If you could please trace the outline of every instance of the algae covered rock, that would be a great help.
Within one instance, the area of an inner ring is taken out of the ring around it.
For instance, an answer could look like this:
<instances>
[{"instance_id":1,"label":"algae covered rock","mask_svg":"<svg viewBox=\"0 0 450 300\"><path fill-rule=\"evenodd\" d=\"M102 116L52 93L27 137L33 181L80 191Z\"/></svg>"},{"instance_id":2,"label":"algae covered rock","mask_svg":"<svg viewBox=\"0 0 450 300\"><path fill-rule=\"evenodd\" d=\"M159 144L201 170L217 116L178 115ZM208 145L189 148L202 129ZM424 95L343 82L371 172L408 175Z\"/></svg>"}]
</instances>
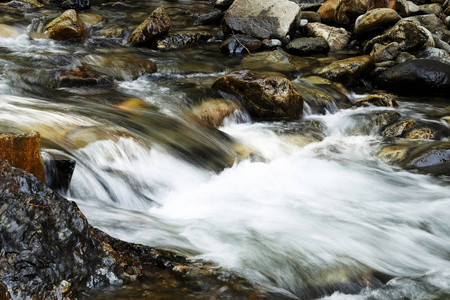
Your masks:
<instances>
[{"instance_id":1,"label":"algae covered rock","mask_svg":"<svg viewBox=\"0 0 450 300\"><path fill-rule=\"evenodd\" d=\"M228 74L217 79L212 86L215 89L237 97L243 104L252 117L259 119L271 120L292 119L299 118L302 113L303 105L303 100L300 94L294 88L291 82L284 78L272 76L266 76L247 70L242 70Z\"/></svg>"},{"instance_id":2,"label":"algae covered rock","mask_svg":"<svg viewBox=\"0 0 450 300\"><path fill-rule=\"evenodd\" d=\"M236 33L241 33L263 39L276 37L277 38L284 38L295 24L300 11L299 5L293 2L286 0L235 0L225 14L224 18L224 22L228 28Z\"/></svg>"},{"instance_id":3,"label":"algae covered rock","mask_svg":"<svg viewBox=\"0 0 450 300\"><path fill-rule=\"evenodd\" d=\"M166 11L163 7L159 7L153 11L147 19L146 19L133 31L128 40L128 44L132 46L137 46L144 45L151 42L155 38L167 33L170 29L171 23L170 19Z\"/></svg>"},{"instance_id":4,"label":"algae covered rock","mask_svg":"<svg viewBox=\"0 0 450 300\"><path fill-rule=\"evenodd\" d=\"M59 17L55 19L45 27L44 32L47 37L51 39L58 40L67 40L71 39L80 38L85 34L83 24L80 18L75 10L71 9L66 11Z\"/></svg>"}]
</instances>

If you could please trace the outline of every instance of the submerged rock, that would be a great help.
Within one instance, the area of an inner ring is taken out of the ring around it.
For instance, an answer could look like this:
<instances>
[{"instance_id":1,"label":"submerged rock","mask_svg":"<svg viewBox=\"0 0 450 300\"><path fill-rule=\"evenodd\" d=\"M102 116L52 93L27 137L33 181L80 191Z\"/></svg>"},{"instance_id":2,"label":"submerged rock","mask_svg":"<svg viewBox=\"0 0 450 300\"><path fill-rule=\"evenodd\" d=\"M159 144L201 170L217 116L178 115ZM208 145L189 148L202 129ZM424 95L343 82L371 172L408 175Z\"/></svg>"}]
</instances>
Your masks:
<instances>
[{"instance_id":1,"label":"submerged rock","mask_svg":"<svg viewBox=\"0 0 450 300\"><path fill-rule=\"evenodd\" d=\"M45 183L45 169L42 158L39 151L40 134L36 132L32 132L29 134L20 135L10 134L0 134L0 156L9 161L14 167L19 168L35 175L40 180Z\"/></svg>"},{"instance_id":2,"label":"submerged rock","mask_svg":"<svg viewBox=\"0 0 450 300\"><path fill-rule=\"evenodd\" d=\"M221 10L216 10L212 12L206 14L200 15L194 23L194 26L203 25L211 25L220 23L220 22L222 19L224 14L223 13Z\"/></svg>"},{"instance_id":3,"label":"submerged rock","mask_svg":"<svg viewBox=\"0 0 450 300\"><path fill-rule=\"evenodd\" d=\"M113 83L113 79L109 77L104 75L100 75L92 71L85 67L81 66L77 66L62 72L57 75L54 80L54 85L59 88L62 87L73 87L96 86L111 86Z\"/></svg>"},{"instance_id":4,"label":"submerged rock","mask_svg":"<svg viewBox=\"0 0 450 300\"><path fill-rule=\"evenodd\" d=\"M291 82L284 78L272 76L266 76L246 70L231 73L221 77L216 80L212 87L217 90L221 91L236 97L241 101L251 116L257 119L273 120L290 119L299 118L302 113L303 105L303 100L300 94L294 88Z\"/></svg>"},{"instance_id":5,"label":"submerged rock","mask_svg":"<svg viewBox=\"0 0 450 300\"><path fill-rule=\"evenodd\" d=\"M378 87L399 92L406 93L437 94L436 93L450 94L450 65L435 60L425 59L419 59L417 60L408 60L389 69L383 72L375 79L375 83Z\"/></svg>"},{"instance_id":6,"label":"submerged rock","mask_svg":"<svg viewBox=\"0 0 450 300\"><path fill-rule=\"evenodd\" d=\"M360 80L363 75L370 70L373 65L373 58L369 55L364 55L336 61L316 71L317 75L324 77L333 81L337 81L343 84L352 84Z\"/></svg>"},{"instance_id":7,"label":"submerged rock","mask_svg":"<svg viewBox=\"0 0 450 300\"><path fill-rule=\"evenodd\" d=\"M224 18L224 22L229 31L246 34L255 37L263 39L270 38L284 38L296 23L297 18L300 12L300 8L298 4L287 0L235 0L234 2L226 12Z\"/></svg>"},{"instance_id":8,"label":"submerged rock","mask_svg":"<svg viewBox=\"0 0 450 300\"><path fill-rule=\"evenodd\" d=\"M139 46L147 44L151 42L155 38L165 34L169 31L171 25L171 21L166 11L163 7L159 7L151 13L149 17L134 30L128 40L128 44L132 46Z\"/></svg>"},{"instance_id":9,"label":"submerged rock","mask_svg":"<svg viewBox=\"0 0 450 300\"><path fill-rule=\"evenodd\" d=\"M0 24L0 37L5 38L12 37L16 37L20 35L20 32L15 28L9 25L5 24Z\"/></svg>"},{"instance_id":10,"label":"submerged rock","mask_svg":"<svg viewBox=\"0 0 450 300\"><path fill-rule=\"evenodd\" d=\"M79 38L83 37L84 33L84 27L82 22L80 18L75 10L71 9L66 11L59 17L55 19L45 27L44 32L47 38L58 40L65 40Z\"/></svg>"},{"instance_id":11,"label":"submerged rock","mask_svg":"<svg viewBox=\"0 0 450 300\"><path fill-rule=\"evenodd\" d=\"M237 110L242 109L240 105L236 102L222 99L216 99L203 102L196 106L192 110L192 114L197 118L203 123L209 126L215 127L219 127L223 122L225 118L233 114Z\"/></svg>"},{"instance_id":12,"label":"submerged rock","mask_svg":"<svg viewBox=\"0 0 450 300\"><path fill-rule=\"evenodd\" d=\"M110 54L106 55L88 55L82 58L81 62L86 67L101 74L107 75L119 80L133 80L143 75L156 72L157 68L155 64L149 59L138 58L128 54Z\"/></svg>"}]
</instances>

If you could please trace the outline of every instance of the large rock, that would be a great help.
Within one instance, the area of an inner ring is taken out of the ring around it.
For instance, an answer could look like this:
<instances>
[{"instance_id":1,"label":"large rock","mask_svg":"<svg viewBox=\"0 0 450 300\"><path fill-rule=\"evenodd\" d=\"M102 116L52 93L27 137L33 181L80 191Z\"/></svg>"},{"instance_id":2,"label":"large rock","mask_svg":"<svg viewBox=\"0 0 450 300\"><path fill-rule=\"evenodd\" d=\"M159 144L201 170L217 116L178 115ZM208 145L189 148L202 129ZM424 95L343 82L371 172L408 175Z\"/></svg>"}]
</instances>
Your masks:
<instances>
[{"instance_id":1,"label":"large rock","mask_svg":"<svg viewBox=\"0 0 450 300\"><path fill-rule=\"evenodd\" d=\"M107 55L88 55L82 58L81 63L90 69L99 73L111 76L119 80L133 80L143 75L156 72L157 68L155 64L148 59L138 58L128 54L111 54Z\"/></svg>"},{"instance_id":2,"label":"large rock","mask_svg":"<svg viewBox=\"0 0 450 300\"><path fill-rule=\"evenodd\" d=\"M238 98L243 104L252 117L258 119L273 120L292 119L299 118L302 113L303 105L303 100L300 94L294 88L291 82L287 79L273 76L269 77L246 70L231 73L221 77L216 80L212 87L217 90L224 92Z\"/></svg>"},{"instance_id":3,"label":"large rock","mask_svg":"<svg viewBox=\"0 0 450 300\"><path fill-rule=\"evenodd\" d=\"M83 37L84 33L84 29L83 24L76 11L72 9L66 11L59 17L55 19L45 27L44 32L47 38L50 38L56 40L66 40Z\"/></svg>"},{"instance_id":4,"label":"large rock","mask_svg":"<svg viewBox=\"0 0 450 300\"><path fill-rule=\"evenodd\" d=\"M367 1L363 0L340 0L336 8L335 15L334 14L335 23L339 26L346 26L353 23L359 15L363 14L368 10L368 5Z\"/></svg>"},{"instance_id":5,"label":"large rock","mask_svg":"<svg viewBox=\"0 0 450 300\"><path fill-rule=\"evenodd\" d=\"M304 37L302 38L298 38L289 43L286 47L287 51L293 54L301 55L311 53L320 53L327 52L330 48L327 41L322 37Z\"/></svg>"},{"instance_id":6,"label":"large rock","mask_svg":"<svg viewBox=\"0 0 450 300\"><path fill-rule=\"evenodd\" d=\"M12 37L16 37L20 35L20 32L15 28L9 25L5 24L0 24L0 37L5 38Z\"/></svg>"},{"instance_id":7,"label":"large rock","mask_svg":"<svg viewBox=\"0 0 450 300\"><path fill-rule=\"evenodd\" d=\"M6 160L0 159L0 238L1 242L0 265L0 293L1 299L44 299L84 299L93 295L94 289L107 287L112 295L119 286L145 280L144 286L149 286L144 294L151 298L172 294L175 289L182 300L193 290L210 296L210 290L218 290L225 285L230 289L222 295L230 299L240 299L261 298L250 285L232 275L230 279L233 283L228 286L223 280L218 280L215 271L206 265L196 266L182 257L170 252L146 246L129 243L111 237L105 233L89 225L87 221L75 203L67 200L51 190L30 174L10 166ZM105 297L103 295L98 298L112 299L113 295Z\"/></svg>"},{"instance_id":8,"label":"large rock","mask_svg":"<svg viewBox=\"0 0 450 300\"><path fill-rule=\"evenodd\" d=\"M424 27L422 27L418 21L411 19L404 19L406 20L401 20L394 26L387 30L381 35L374 38L366 44L364 51L369 54L376 43L385 45L393 42L397 42L401 51L418 50L426 46L430 38L429 33Z\"/></svg>"},{"instance_id":9,"label":"large rock","mask_svg":"<svg viewBox=\"0 0 450 300\"><path fill-rule=\"evenodd\" d=\"M333 25L335 22L334 16L335 16L336 9L340 1L341 0L327 0L326 2L322 4L320 8L316 11L320 14L322 21L326 24Z\"/></svg>"},{"instance_id":10,"label":"large rock","mask_svg":"<svg viewBox=\"0 0 450 300\"><path fill-rule=\"evenodd\" d=\"M369 55L364 55L336 61L316 71L317 75L324 77L333 81L339 82L345 85L354 83L361 79L364 74L370 70L373 65L373 58Z\"/></svg>"},{"instance_id":11,"label":"large rock","mask_svg":"<svg viewBox=\"0 0 450 300\"><path fill-rule=\"evenodd\" d=\"M377 155L379 158L388 163L402 167L408 170L413 170L422 173L426 173L434 175L446 175L450 174L450 143L440 141L426 142L418 141L420 142L396 145L389 147L383 148Z\"/></svg>"},{"instance_id":12,"label":"large rock","mask_svg":"<svg viewBox=\"0 0 450 300\"><path fill-rule=\"evenodd\" d=\"M17 168L19 168L35 175L40 180L45 183L45 170L43 162L39 152L40 134L36 132L31 132L33 133L23 135L3 134L0 135L0 156L9 161L10 164Z\"/></svg>"},{"instance_id":13,"label":"large rock","mask_svg":"<svg viewBox=\"0 0 450 300\"><path fill-rule=\"evenodd\" d=\"M364 34L368 32L386 28L387 27L398 22L401 18L395 10L387 8L377 8L379 9L374 9L367 12L363 16L360 20L355 27L355 34L360 35Z\"/></svg>"},{"instance_id":14,"label":"large rock","mask_svg":"<svg viewBox=\"0 0 450 300\"><path fill-rule=\"evenodd\" d=\"M133 31L128 40L128 44L134 46L138 46L147 44L152 42L154 38L165 34L169 31L171 24L170 19L166 11L163 7L159 7L151 13L150 16Z\"/></svg>"},{"instance_id":15,"label":"large rock","mask_svg":"<svg viewBox=\"0 0 450 300\"><path fill-rule=\"evenodd\" d=\"M298 4L287 0L235 0L234 2L226 12L224 18L224 22L230 31L237 33L242 33L263 39L270 38L284 38L295 25L300 12L300 8Z\"/></svg>"},{"instance_id":16,"label":"large rock","mask_svg":"<svg viewBox=\"0 0 450 300\"><path fill-rule=\"evenodd\" d=\"M341 50L347 47L350 37L350 33L343 28L332 27L321 23L307 23L307 31L309 36L320 37L324 38L328 43L331 50L334 51Z\"/></svg>"},{"instance_id":17,"label":"large rock","mask_svg":"<svg viewBox=\"0 0 450 300\"><path fill-rule=\"evenodd\" d=\"M376 86L385 89L405 93L412 93L431 94L440 93L449 95L450 91L450 65L435 60L425 59L421 59L417 60L408 60L389 69L381 73L375 80Z\"/></svg>"}]
</instances>

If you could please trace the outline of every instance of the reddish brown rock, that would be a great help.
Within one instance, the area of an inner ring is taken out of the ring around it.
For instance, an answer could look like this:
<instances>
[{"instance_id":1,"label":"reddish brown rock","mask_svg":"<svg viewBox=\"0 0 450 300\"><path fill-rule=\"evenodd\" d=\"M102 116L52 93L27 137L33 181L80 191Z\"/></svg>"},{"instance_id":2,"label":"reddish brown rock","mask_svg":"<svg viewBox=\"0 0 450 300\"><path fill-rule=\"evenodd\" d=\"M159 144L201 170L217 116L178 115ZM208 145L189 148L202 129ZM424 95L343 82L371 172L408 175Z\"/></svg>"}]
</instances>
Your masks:
<instances>
[{"instance_id":1,"label":"reddish brown rock","mask_svg":"<svg viewBox=\"0 0 450 300\"><path fill-rule=\"evenodd\" d=\"M166 11L163 7L159 7L151 13L149 17L134 30L128 40L128 44L133 46L137 46L146 44L156 37L160 36L167 33L170 29L171 23L170 19Z\"/></svg>"},{"instance_id":2,"label":"reddish brown rock","mask_svg":"<svg viewBox=\"0 0 450 300\"><path fill-rule=\"evenodd\" d=\"M332 24L334 24L335 20L334 18L336 9L340 1L341 0L327 0L317 11L320 15L323 23L331 25Z\"/></svg>"},{"instance_id":3,"label":"reddish brown rock","mask_svg":"<svg viewBox=\"0 0 450 300\"><path fill-rule=\"evenodd\" d=\"M100 75L94 72L83 66L77 66L73 67L69 70L64 71L57 75L54 80L54 85L59 88L60 87L72 87L95 86L101 85L104 86L112 86L113 82L112 78L104 75Z\"/></svg>"},{"instance_id":4,"label":"reddish brown rock","mask_svg":"<svg viewBox=\"0 0 450 300\"><path fill-rule=\"evenodd\" d=\"M42 158L41 158L39 150L40 134L36 132L32 132L29 134L20 135L10 134L0 134L0 156L6 159L12 166L26 171L36 176L40 180L45 183L45 170Z\"/></svg>"}]
</instances>

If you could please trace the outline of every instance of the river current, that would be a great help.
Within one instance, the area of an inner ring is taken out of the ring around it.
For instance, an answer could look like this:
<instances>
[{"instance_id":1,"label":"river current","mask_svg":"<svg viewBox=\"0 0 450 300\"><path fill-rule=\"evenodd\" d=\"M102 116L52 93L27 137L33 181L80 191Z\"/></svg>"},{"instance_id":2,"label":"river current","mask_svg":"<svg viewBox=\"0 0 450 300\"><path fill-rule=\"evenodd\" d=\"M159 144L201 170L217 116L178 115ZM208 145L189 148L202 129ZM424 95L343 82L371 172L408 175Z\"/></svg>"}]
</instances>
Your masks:
<instances>
[{"instance_id":1,"label":"river current","mask_svg":"<svg viewBox=\"0 0 450 300\"><path fill-rule=\"evenodd\" d=\"M357 299L450 299L450 189L448 178L413 173L388 165L375 156L384 145L381 137L374 134L353 135L360 116L378 108L331 108L323 114L314 111L307 102L302 120L287 122L254 122L243 110L227 118L219 129L223 134L205 129L191 121L185 114L194 104L215 97L210 87L215 78L241 68L242 57L228 57L217 52L217 42L204 43L180 50L163 51L127 47L124 39L108 39L95 36L82 41L64 42L27 38L27 25L36 15L27 15L14 25L23 32L18 38L0 38L0 131L17 133L40 131L43 156L61 155L76 160L77 164L69 190L64 196L77 202L91 224L120 239L175 251L191 258L209 261L258 285L293 299L311 299L310 289L331 286L343 287L334 293L324 289L320 299ZM122 82L108 88L53 88L50 84L54 73L76 65L87 54L123 52L149 58L159 67L157 73ZM159 5L166 5L177 29L185 27L187 11L209 12L213 8L200 1L175 1L143 2L124 1L122 6L94 4L92 12L103 14L111 23L130 20L131 28L139 22L131 16L147 14ZM400 112L432 121L435 113L449 109L438 101L431 105L423 105L419 98L399 98ZM141 98L150 106L139 112L126 112L115 106L129 98ZM230 139L252 150L252 155L242 158L234 157ZM318 125L321 133L321 139L300 139L296 133L316 130ZM382 273L387 284L364 282L364 275ZM350 99L360 98L371 91L361 90L348 93ZM56 10L47 14L55 17Z\"/></svg>"}]
</instances>

